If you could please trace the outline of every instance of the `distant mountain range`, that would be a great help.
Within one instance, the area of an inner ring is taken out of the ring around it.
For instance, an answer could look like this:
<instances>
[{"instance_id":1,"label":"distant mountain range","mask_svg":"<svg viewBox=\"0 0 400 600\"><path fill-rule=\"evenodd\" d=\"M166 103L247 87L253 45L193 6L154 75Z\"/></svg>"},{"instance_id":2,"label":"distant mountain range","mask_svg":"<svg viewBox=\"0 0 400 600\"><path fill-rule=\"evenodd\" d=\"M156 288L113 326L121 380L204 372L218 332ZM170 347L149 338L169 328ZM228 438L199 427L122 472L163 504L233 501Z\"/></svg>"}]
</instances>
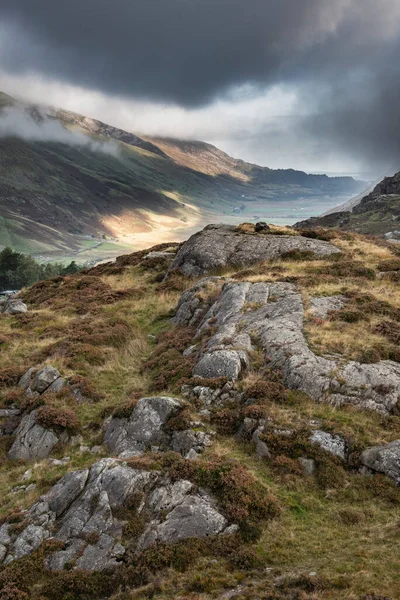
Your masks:
<instances>
[{"instance_id":1,"label":"distant mountain range","mask_svg":"<svg viewBox=\"0 0 400 600\"><path fill-rule=\"evenodd\" d=\"M334 212L302 221L294 225L298 227L311 227L319 226L351 230L361 233L380 235L394 239L400 239L400 171L392 176L386 177L380 182L368 193L357 197Z\"/></svg>"},{"instance_id":2,"label":"distant mountain range","mask_svg":"<svg viewBox=\"0 0 400 600\"><path fill-rule=\"evenodd\" d=\"M84 116L60 109L26 104L0 92L0 248L9 245L15 249L48 258L91 258L95 253L97 260L120 254L126 249L146 247L155 241L185 238L206 223L232 219L244 209L251 215L257 215L265 203L299 198L309 203L324 198L332 198L332 203L360 192L366 184L347 177L330 178L324 175L311 175L295 170L274 170L234 159L212 145L201 142L159 138L141 137Z\"/></svg>"}]
</instances>

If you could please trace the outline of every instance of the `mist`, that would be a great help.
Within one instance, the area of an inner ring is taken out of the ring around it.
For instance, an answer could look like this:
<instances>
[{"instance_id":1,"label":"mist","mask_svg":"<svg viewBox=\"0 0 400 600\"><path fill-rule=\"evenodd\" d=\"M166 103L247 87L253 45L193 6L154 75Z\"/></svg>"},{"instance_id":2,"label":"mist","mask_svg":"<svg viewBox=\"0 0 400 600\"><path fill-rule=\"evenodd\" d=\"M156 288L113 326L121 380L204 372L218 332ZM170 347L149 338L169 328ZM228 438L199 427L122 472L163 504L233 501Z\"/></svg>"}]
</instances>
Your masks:
<instances>
[{"instance_id":1,"label":"mist","mask_svg":"<svg viewBox=\"0 0 400 600\"><path fill-rule=\"evenodd\" d=\"M116 156L118 155L119 151L118 145L112 141L102 142L95 141L88 136L78 131L72 131L66 128L56 119L50 118L46 115L45 111L36 107L32 108L20 106L6 108L0 115L0 138L9 138L14 137L28 141L35 142L45 142L58 143L85 148L93 152L100 152Z\"/></svg>"}]
</instances>

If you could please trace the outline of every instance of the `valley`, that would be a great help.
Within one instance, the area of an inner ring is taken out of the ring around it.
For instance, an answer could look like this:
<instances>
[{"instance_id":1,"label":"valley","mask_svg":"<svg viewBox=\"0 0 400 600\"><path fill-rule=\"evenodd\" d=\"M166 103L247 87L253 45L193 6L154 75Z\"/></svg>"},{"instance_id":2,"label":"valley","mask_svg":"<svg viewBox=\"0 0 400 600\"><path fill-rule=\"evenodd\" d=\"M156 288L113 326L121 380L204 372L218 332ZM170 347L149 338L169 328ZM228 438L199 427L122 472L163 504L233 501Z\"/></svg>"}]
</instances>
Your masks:
<instances>
[{"instance_id":1,"label":"valley","mask_svg":"<svg viewBox=\"0 0 400 600\"><path fill-rule=\"evenodd\" d=\"M0 98L1 113L0 122L0 247L8 246L44 260L76 260L93 263L115 257L125 251L144 248L154 241L183 240L209 222L224 221L234 223L262 220L290 225L302 217L313 216L351 197L366 185L349 177L330 178L291 170L273 170L234 159L209 144L160 138L142 138L101 122L64 110L23 104L4 94ZM26 124L26 132L1 134L2 119L8 122L11 113L13 122Z\"/></svg>"}]
</instances>

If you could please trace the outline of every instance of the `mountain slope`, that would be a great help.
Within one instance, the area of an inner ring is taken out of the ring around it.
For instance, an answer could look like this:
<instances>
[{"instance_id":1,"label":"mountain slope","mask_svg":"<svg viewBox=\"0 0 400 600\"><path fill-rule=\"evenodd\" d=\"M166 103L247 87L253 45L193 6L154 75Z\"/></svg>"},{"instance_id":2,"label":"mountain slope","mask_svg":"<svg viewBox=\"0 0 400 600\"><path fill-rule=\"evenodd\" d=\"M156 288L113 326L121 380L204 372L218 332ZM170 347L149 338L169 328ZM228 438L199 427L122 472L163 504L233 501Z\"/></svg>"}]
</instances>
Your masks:
<instances>
[{"instance_id":1,"label":"mountain slope","mask_svg":"<svg viewBox=\"0 0 400 600\"><path fill-rule=\"evenodd\" d=\"M145 247L153 240L182 239L207 222L223 219L234 221L245 211L249 219L261 214L265 206L276 206L278 202L295 202L300 196L310 204L322 198L334 201L354 194L363 184L350 178L329 178L325 176L312 176L291 170L274 171L234 159L206 143L143 138L78 114L50 107L26 105L2 93L0 97L0 246L9 245L18 250L53 257L69 258L78 254L82 260L89 258L98 260L120 254L124 249Z\"/></svg>"},{"instance_id":2,"label":"mountain slope","mask_svg":"<svg viewBox=\"0 0 400 600\"><path fill-rule=\"evenodd\" d=\"M352 207L352 211L346 211L336 212L297 223L296 227L318 226L339 228L345 230L351 230L363 233L381 235L386 234L389 238L392 233L400 228L400 171L391 177L386 177L379 183L374 188L369 194L365 195L357 205Z\"/></svg>"}]
</instances>

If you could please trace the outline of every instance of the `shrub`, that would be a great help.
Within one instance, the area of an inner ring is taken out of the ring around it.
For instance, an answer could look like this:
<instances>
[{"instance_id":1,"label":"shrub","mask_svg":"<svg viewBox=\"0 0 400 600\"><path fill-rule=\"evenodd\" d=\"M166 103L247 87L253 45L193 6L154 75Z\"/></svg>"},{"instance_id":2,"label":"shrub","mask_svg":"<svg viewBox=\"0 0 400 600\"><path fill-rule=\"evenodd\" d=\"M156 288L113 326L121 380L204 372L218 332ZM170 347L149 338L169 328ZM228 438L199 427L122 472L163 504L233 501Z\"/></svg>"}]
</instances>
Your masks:
<instances>
[{"instance_id":1,"label":"shrub","mask_svg":"<svg viewBox=\"0 0 400 600\"><path fill-rule=\"evenodd\" d=\"M188 479L200 486L208 489L215 494L229 519L237 522L249 520L259 521L264 519L276 517L280 511L277 500L259 483L255 480L251 474L236 461L223 459L218 456L209 461L186 461L182 460L174 464L170 470L170 474L173 479Z\"/></svg>"},{"instance_id":2,"label":"shrub","mask_svg":"<svg viewBox=\"0 0 400 600\"><path fill-rule=\"evenodd\" d=\"M316 478L321 487L325 488L334 487L340 487L344 484L346 475L341 459L320 448L320 447L309 442L309 434L308 430L299 430L289 437L283 436L270 431L262 435L261 438L267 444L268 448L274 457L283 456L293 459L297 459L301 457L306 457L315 460L317 467ZM290 464L286 462L286 467Z\"/></svg>"},{"instance_id":3,"label":"shrub","mask_svg":"<svg viewBox=\"0 0 400 600\"><path fill-rule=\"evenodd\" d=\"M87 378L79 375L74 375L69 379L69 383L74 389L78 389L82 395L85 399L89 399L95 402L102 400L105 396L103 393L97 390L93 387L93 383Z\"/></svg>"},{"instance_id":4,"label":"shrub","mask_svg":"<svg viewBox=\"0 0 400 600\"><path fill-rule=\"evenodd\" d=\"M168 421L168 428L174 431L184 431L190 428L192 419L189 408L185 408L177 413L177 414L172 416Z\"/></svg>"},{"instance_id":5,"label":"shrub","mask_svg":"<svg viewBox=\"0 0 400 600\"><path fill-rule=\"evenodd\" d=\"M400 271L400 260L398 259L390 259L388 260L382 261L378 266L378 270L382 272L399 271Z\"/></svg>"},{"instance_id":6,"label":"shrub","mask_svg":"<svg viewBox=\"0 0 400 600\"><path fill-rule=\"evenodd\" d=\"M124 419L129 419L131 416L133 411L137 404L138 400L136 399L128 399L116 407L111 415L115 418Z\"/></svg>"},{"instance_id":7,"label":"shrub","mask_svg":"<svg viewBox=\"0 0 400 600\"><path fill-rule=\"evenodd\" d=\"M7 583L0 592L0 600L29 600L29 595L25 592L20 589L13 583Z\"/></svg>"},{"instance_id":8,"label":"shrub","mask_svg":"<svg viewBox=\"0 0 400 600\"><path fill-rule=\"evenodd\" d=\"M373 332L383 336L387 338L391 342L395 344L400 344L400 324L390 321L384 321L378 324L377 324L373 331Z\"/></svg>"},{"instance_id":9,"label":"shrub","mask_svg":"<svg viewBox=\"0 0 400 600\"><path fill-rule=\"evenodd\" d=\"M318 258L313 251L302 250L296 249L292 249L282 254L281 257L282 260L293 261L310 261L315 260Z\"/></svg>"},{"instance_id":10,"label":"shrub","mask_svg":"<svg viewBox=\"0 0 400 600\"><path fill-rule=\"evenodd\" d=\"M278 455L274 460L273 466L275 470L279 473L283 475L289 474L290 475L294 475L303 476L303 471L301 466L298 461L283 455Z\"/></svg>"},{"instance_id":11,"label":"shrub","mask_svg":"<svg viewBox=\"0 0 400 600\"><path fill-rule=\"evenodd\" d=\"M284 385L280 382L279 377L268 372L267 376L274 377L270 380L258 380L250 384L245 386L245 394L246 398L251 398L260 399L278 402L286 400L288 392Z\"/></svg>"},{"instance_id":12,"label":"shrub","mask_svg":"<svg viewBox=\"0 0 400 600\"><path fill-rule=\"evenodd\" d=\"M230 564L235 568L246 571L249 570L259 568L263 565L263 561L254 548L244 546L238 549L230 558Z\"/></svg>"},{"instance_id":13,"label":"shrub","mask_svg":"<svg viewBox=\"0 0 400 600\"><path fill-rule=\"evenodd\" d=\"M39 408L37 412L36 420L39 424L48 429L54 428L57 429L64 429L70 432L73 432L79 429L79 421L75 412L69 409L62 409L46 405Z\"/></svg>"},{"instance_id":14,"label":"shrub","mask_svg":"<svg viewBox=\"0 0 400 600\"><path fill-rule=\"evenodd\" d=\"M213 413L213 423L216 424L218 433L225 435L235 434L238 430L240 426L241 422L241 417L239 409L231 408L223 408L218 410Z\"/></svg>"},{"instance_id":15,"label":"shrub","mask_svg":"<svg viewBox=\"0 0 400 600\"><path fill-rule=\"evenodd\" d=\"M16 386L20 379L24 374L26 370L20 367L9 367L0 369L0 386L5 386L9 387Z\"/></svg>"},{"instance_id":16,"label":"shrub","mask_svg":"<svg viewBox=\"0 0 400 600\"><path fill-rule=\"evenodd\" d=\"M348 260L340 260L342 261L333 262L329 265L318 269L318 271L338 278L345 277L360 277L373 280L376 276L374 269L366 267L361 263L356 261Z\"/></svg>"},{"instance_id":17,"label":"shrub","mask_svg":"<svg viewBox=\"0 0 400 600\"><path fill-rule=\"evenodd\" d=\"M267 407L264 405L253 404L248 406L244 407L242 411L242 417L244 418L257 419L255 420L264 419L267 417Z\"/></svg>"},{"instance_id":18,"label":"shrub","mask_svg":"<svg viewBox=\"0 0 400 600\"><path fill-rule=\"evenodd\" d=\"M184 357L182 354L183 350L189 345L193 338L194 332L193 328L181 328L177 327L169 331L162 333L159 337L157 346L149 360L144 363L143 370L149 370L153 372L153 379L152 390L161 390L177 384L190 377L194 366L194 357Z\"/></svg>"},{"instance_id":19,"label":"shrub","mask_svg":"<svg viewBox=\"0 0 400 600\"><path fill-rule=\"evenodd\" d=\"M300 235L307 238L312 239L316 239L324 241L330 241L340 236L340 234L334 230L331 230L319 228L313 229L303 229L299 230Z\"/></svg>"}]
</instances>

